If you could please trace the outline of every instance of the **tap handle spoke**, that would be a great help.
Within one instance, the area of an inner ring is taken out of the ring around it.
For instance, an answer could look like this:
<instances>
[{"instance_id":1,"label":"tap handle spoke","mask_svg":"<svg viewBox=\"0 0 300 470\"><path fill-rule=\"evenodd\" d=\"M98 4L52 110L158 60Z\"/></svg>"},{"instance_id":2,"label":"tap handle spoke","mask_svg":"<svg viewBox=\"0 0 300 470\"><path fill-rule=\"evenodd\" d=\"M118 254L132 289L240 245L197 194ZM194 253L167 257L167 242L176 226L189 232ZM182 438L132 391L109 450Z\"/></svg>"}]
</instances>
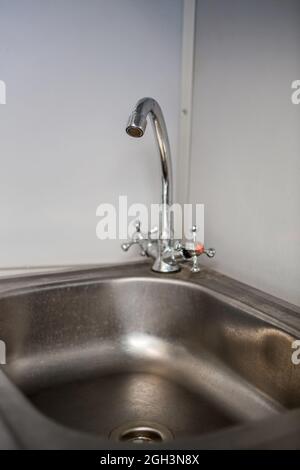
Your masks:
<instances>
[{"instance_id":1,"label":"tap handle spoke","mask_svg":"<svg viewBox=\"0 0 300 470\"><path fill-rule=\"evenodd\" d=\"M140 252L141 256L148 256L148 251L149 247L153 244L151 241L151 236L152 234L157 232L159 230L156 228L152 229L149 233L148 236L144 235L141 230L141 222L138 220L136 220L135 227L135 231L132 236L131 239L121 244L121 248L126 252L134 245L138 245L140 249Z\"/></svg>"},{"instance_id":2,"label":"tap handle spoke","mask_svg":"<svg viewBox=\"0 0 300 470\"><path fill-rule=\"evenodd\" d=\"M200 268L198 264L198 259L200 255L205 254L210 258L214 257L216 252L214 248L205 249L204 245L197 241L197 229L196 225L193 225L191 230L192 236L192 240L184 243L178 242L174 245L175 251L180 252L182 256L185 261L189 261L192 263L191 272L195 273L200 271Z\"/></svg>"},{"instance_id":3,"label":"tap handle spoke","mask_svg":"<svg viewBox=\"0 0 300 470\"><path fill-rule=\"evenodd\" d=\"M213 248L207 248L209 249L205 249L204 252L209 258L213 258L215 256L216 252L217 251Z\"/></svg>"},{"instance_id":4,"label":"tap handle spoke","mask_svg":"<svg viewBox=\"0 0 300 470\"><path fill-rule=\"evenodd\" d=\"M135 226L136 232L136 233L140 233L141 231L141 224L140 220L136 220Z\"/></svg>"},{"instance_id":5,"label":"tap handle spoke","mask_svg":"<svg viewBox=\"0 0 300 470\"><path fill-rule=\"evenodd\" d=\"M156 239L152 236L158 234L158 227L156 226L152 228L148 233L148 238L151 240Z\"/></svg>"}]
</instances>

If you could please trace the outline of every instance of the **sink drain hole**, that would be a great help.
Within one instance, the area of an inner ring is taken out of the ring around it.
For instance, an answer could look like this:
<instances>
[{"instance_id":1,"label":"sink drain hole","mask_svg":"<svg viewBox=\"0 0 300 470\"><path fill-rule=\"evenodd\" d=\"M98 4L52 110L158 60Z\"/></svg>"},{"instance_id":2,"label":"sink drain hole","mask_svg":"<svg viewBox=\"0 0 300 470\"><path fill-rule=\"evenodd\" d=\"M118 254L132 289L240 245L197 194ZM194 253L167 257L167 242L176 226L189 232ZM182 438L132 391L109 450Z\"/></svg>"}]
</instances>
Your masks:
<instances>
[{"instance_id":1,"label":"sink drain hole","mask_svg":"<svg viewBox=\"0 0 300 470\"><path fill-rule=\"evenodd\" d=\"M160 433L153 429L148 428L134 428L136 429L131 429L125 432L120 436L120 440L123 441L129 441L133 443L144 443L161 442L164 440L162 435Z\"/></svg>"},{"instance_id":2,"label":"sink drain hole","mask_svg":"<svg viewBox=\"0 0 300 470\"><path fill-rule=\"evenodd\" d=\"M112 439L124 442L128 442L134 444L143 444L160 443L169 440L173 439L173 435L166 427L159 424L153 423L137 422L139 423L128 423L117 428L112 431L110 435Z\"/></svg>"}]
</instances>

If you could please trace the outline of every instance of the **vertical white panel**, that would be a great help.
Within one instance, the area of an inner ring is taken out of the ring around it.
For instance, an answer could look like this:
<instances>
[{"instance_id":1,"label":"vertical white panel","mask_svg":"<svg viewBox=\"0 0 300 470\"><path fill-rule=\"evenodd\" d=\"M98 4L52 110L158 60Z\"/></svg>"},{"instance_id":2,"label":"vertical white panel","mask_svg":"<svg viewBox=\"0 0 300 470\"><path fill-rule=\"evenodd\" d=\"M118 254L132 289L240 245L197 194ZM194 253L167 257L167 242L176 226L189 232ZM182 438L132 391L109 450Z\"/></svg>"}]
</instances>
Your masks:
<instances>
[{"instance_id":1,"label":"vertical white panel","mask_svg":"<svg viewBox=\"0 0 300 470\"><path fill-rule=\"evenodd\" d=\"M224 273L296 304L300 304L300 107L291 102L292 80L300 79L300 2L296 0L277 1L273 0L225 0L198 0L196 26L195 79L193 102L192 155L191 176L191 200L205 204L205 242L218 250L214 260L206 260L209 265Z\"/></svg>"},{"instance_id":2,"label":"vertical white panel","mask_svg":"<svg viewBox=\"0 0 300 470\"><path fill-rule=\"evenodd\" d=\"M177 194L176 201L183 204L188 202L188 196L190 172L190 158L192 111L193 80L194 64L195 17L196 5L196 0L184 0L183 7L183 22L182 45L181 80L181 99L180 116L179 139L179 145L177 171Z\"/></svg>"}]
</instances>

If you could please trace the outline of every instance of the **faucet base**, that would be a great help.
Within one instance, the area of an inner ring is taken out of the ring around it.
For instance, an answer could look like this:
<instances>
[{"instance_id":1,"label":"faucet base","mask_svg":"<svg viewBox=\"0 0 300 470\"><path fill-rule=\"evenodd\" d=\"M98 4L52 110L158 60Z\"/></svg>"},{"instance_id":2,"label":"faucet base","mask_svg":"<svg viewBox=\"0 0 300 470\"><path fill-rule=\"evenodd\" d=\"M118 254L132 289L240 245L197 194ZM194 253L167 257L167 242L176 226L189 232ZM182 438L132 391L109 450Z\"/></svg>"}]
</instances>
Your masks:
<instances>
[{"instance_id":1,"label":"faucet base","mask_svg":"<svg viewBox=\"0 0 300 470\"><path fill-rule=\"evenodd\" d=\"M170 273L179 272L181 269L179 265L174 262L175 263L168 263L160 259L156 259L152 267L152 271L160 273Z\"/></svg>"}]
</instances>

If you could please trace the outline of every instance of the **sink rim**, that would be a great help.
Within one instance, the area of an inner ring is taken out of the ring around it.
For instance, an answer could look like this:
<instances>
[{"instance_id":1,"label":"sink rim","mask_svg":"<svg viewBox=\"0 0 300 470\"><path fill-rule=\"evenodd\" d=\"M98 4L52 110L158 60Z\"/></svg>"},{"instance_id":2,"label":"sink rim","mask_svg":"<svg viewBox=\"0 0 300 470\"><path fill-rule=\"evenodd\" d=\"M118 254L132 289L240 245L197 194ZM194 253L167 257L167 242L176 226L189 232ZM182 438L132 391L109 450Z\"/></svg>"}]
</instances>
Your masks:
<instances>
[{"instance_id":1,"label":"sink rim","mask_svg":"<svg viewBox=\"0 0 300 470\"><path fill-rule=\"evenodd\" d=\"M189 269L185 267L178 273L174 273L170 275L155 273L150 269L151 264L147 259L124 264L99 265L91 268L75 269L69 269L62 271L29 275L23 274L0 279L0 299L2 299L45 290L109 282L113 280L117 282L142 282L146 281L163 283L167 284L174 281L182 285L197 288L221 301L228 303L238 308L242 307L245 312L268 322L275 326L283 329L289 333L300 336L300 307L260 290L203 266L199 273L191 273Z\"/></svg>"}]
</instances>

